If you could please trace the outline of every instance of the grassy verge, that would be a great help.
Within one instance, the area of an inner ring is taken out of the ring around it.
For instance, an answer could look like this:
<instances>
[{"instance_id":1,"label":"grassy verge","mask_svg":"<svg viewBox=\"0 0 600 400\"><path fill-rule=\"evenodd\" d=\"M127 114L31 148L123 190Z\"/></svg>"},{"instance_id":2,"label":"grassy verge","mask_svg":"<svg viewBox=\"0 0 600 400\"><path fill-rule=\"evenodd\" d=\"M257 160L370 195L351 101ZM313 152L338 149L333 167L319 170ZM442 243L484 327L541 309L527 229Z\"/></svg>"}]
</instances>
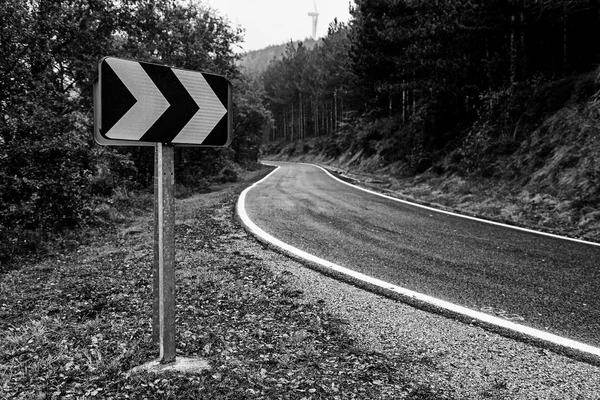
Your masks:
<instances>
[{"instance_id":1,"label":"grassy verge","mask_svg":"<svg viewBox=\"0 0 600 400\"><path fill-rule=\"evenodd\" d=\"M221 186L214 192L177 201L177 350L180 355L205 358L213 368L198 375L171 374L127 374L130 369L156 358L159 350L151 344L151 322L152 210L142 213L125 211L115 228L93 238L92 243L4 273L0 279L0 399L46 399L65 398L88 399L274 399L399 399L423 399L444 398L435 389L415 383L408 373L407 360L361 349L344 330L344 321L323 311L319 303L304 298L302 293L290 285L287 275L274 273L263 259L268 251L260 249L233 219L234 202L241 190L266 174L267 169L245 175L244 181Z\"/></svg>"}]
</instances>

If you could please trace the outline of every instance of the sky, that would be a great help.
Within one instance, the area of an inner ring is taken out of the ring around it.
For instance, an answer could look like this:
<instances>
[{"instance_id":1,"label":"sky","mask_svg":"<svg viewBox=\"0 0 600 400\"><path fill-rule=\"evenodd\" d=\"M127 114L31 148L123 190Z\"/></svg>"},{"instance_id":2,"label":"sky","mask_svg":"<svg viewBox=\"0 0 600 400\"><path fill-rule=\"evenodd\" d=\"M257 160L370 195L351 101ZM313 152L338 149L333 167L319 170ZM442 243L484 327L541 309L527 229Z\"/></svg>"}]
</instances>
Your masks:
<instances>
[{"instance_id":1,"label":"sky","mask_svg":"<svg viewBox=\"0 0 600 400\"><path fill-rule=\"evenodd\" d=\"M233 49L237 52L242 52L261 49L271 45L276 45L288 42L292 40L302 40L311 36L312 32L312 17L308 16L308 12L314 11L313 0L203 0L221 15L227 17L232 24L240 26L245 29L244 38L241 49ZM319 14L317 32L317 37L322 37L326 34L329 24L337 17L338 21L345 22L349 21L349 5L353 0L316 0L317 9Z\"/></svg>"}]
</instances>

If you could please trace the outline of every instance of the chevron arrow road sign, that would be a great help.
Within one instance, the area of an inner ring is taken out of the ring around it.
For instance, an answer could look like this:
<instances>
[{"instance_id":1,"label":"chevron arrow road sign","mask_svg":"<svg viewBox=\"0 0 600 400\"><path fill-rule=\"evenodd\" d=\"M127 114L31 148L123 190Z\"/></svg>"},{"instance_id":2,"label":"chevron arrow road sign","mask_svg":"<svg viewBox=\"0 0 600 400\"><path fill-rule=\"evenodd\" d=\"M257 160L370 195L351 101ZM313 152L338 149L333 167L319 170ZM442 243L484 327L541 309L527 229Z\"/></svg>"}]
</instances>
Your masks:
<instances>
[{"instance_id":1,"label":"chevron arrow road sign","mask_svg":"<svg viewBox=\"0 0 600 400\"><path fill-rule=\"evenodd\" d=\"M227 146L231 141L232 111L232 85L227 79L221 76L175 68L149 63L106 57L99 64L99 78L94 87L94 107L95 137L98 144L140 146L158 143L179 146Z\"/></svg>"}]
</instances>

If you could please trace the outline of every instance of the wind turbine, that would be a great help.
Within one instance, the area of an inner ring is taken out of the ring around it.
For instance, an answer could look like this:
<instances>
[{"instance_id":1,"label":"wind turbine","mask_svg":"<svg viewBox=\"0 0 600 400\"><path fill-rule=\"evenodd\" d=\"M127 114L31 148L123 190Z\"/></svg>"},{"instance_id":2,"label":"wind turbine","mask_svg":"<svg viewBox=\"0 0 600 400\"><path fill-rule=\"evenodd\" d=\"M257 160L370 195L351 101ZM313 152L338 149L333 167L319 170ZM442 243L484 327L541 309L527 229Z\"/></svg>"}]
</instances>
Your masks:
<instances>
[{"instance_id":1,"label":"wind turbine","mask_svg":"<svg viewBox=\"0 0 600 400\"><path fill-rule=\"evenodd\" d=\"M316 4L316 0L314 0L314 12L310 12L309 11L308 16L312 17L312 38L316 40L317 30L317 26L319 13L318 13Z\"/></svg>"}]
</instances>

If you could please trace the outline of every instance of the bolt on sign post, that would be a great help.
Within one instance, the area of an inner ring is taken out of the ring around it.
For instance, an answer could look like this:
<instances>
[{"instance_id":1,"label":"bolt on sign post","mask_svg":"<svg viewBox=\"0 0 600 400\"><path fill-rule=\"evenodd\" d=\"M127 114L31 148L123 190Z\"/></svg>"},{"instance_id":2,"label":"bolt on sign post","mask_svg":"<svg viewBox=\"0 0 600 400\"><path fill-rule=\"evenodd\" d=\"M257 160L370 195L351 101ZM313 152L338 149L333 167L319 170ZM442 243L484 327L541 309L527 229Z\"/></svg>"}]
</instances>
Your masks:
<instances>
[{"instance_id":1,"label":"bolt on sign post","mask_svg":"<svg viewBox=\"0 0 600 400\"><path fill-rule=\"evenodd\" d=\"M106 57L99 63L99 75L94 84L94 138L98 144L113 146L155 146L154 186L155 200L154 266L153 275L153 341L159 345L161 364L174 363L176 358L175 333L175 268L174 161L174 147L224 147L229 145L232 139L232 84L222 76L111 57Z\"/></svg>"}]
</instances>

